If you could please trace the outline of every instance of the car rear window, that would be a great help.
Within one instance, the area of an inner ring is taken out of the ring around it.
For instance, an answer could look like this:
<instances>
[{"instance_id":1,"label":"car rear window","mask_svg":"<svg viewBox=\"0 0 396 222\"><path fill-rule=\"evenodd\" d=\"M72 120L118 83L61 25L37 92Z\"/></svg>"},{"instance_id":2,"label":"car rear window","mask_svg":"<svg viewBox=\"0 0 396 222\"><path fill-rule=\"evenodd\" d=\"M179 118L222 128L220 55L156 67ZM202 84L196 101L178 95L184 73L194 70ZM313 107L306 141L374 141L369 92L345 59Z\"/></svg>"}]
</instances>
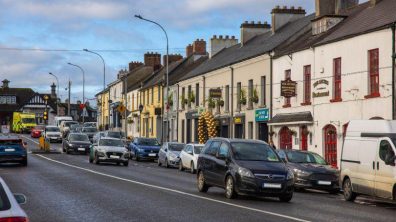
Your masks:
<instances>
[{"instance_id":1,"label":"car rear window","mask_svg":"<svg viewBox=\"0 0 396 222\"><path fill-rule=\"evenodd\" d=\"M2 211L9 210L11 207L9 200L4 189L2 184L0 182L0 211Z\"/></svg>"},{"instance_id":2,"label":"car rear window","mask_svg":"<svg viewBox=\"0 0 396 222\"><path fill-rule=\"evenodd\" d=\"M0 145L22 145L22 140L0 140Z\"/></svg>"}]
</instances>

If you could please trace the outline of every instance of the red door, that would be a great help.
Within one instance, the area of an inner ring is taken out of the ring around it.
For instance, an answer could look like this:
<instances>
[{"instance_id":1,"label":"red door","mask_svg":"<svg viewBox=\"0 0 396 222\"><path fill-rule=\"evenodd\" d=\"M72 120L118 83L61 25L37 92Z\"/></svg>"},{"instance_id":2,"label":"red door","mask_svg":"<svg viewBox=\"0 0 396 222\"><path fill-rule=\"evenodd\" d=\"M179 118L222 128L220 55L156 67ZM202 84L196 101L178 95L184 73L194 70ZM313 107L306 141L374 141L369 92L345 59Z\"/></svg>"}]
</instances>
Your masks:
<instances>
[{"instance_id":1,"label":"red door","mask_svg":"<svg viewBox=\"0 0 396 222\"><path fill-rule=\"evenodd\" d=\"M292 134L289 128L288 127L284 127L280 130L279 134L279 138L280 142L279 141L280 147L278 148L283 149L292 149Z\"/></svg>"},{"instance_id":2,"label":"red door","mask_svg":"<svg viewBox=\"0 0 396 222\"><path fill-rule=\"evenodd\" d=\"M308 141L307 143L308 135L307 128L306 126L302 126L300 129L300 133L301 137L300 135L301 140L300 145L300 149L306 151L308 146Z\"/></svg>"},{"instance_id":3,"label":"red door","mask_svg":"<svg viewBox=\"0 0 396 222\"><path fill-rule=\"evenodd\" d=\"M336 128L332 125L327 125L324 129L324 134L325 154L325 160L331 165L335 167L337 167L337 135Z\"/></svg>"}]
</instances>

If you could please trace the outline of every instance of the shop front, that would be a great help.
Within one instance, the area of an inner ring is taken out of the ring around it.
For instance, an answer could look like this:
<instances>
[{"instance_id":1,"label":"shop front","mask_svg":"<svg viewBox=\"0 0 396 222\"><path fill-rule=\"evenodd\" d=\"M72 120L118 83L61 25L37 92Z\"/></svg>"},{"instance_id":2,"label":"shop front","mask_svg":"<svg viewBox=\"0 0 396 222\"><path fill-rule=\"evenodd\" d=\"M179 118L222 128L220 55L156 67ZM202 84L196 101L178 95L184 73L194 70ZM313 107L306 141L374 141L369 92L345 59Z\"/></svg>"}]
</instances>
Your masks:
<instances>
[{"instance_id":1,"label":"shop front","mask_svg":"<svg viewBox=\"0 0 396 222\"><path fill-rule=\"evenodd\" d=\"M217 135L220 137L226 138L230 138L229 132L230 130L229 125L230 127L230 116L226 115L228 116L216 116L215 119L217 123Z\"/></svg>"},{"instance_id":2,"label":"shop front","mask_svg":"<svg viewBox=\"0 0 396 222\"><path fill-rule=\"evenodd\" d=\"M198 142L198 124L199 114L197 110L193 110L186 113L186 143Z\"/></svg>"},{"instance_id":3,"label":"shop front","mask_svg":"<svg viewBox=\"0 0 396 222\"><path fill-rule=\"evenodd\" d=\"M234 138L238 138L243 139L245 138L245 116L243 115L239 116L236 116L233 118L234 122Z\"/></svg>"},{"instance_id":4,"label":"shop front","mask_svg":"<svg viewBox=\"0 0 396 222\"><path fill-rule=\"evenodd\" d=\"M269 114L269 109L267 108L263 109L259 109L255 110L255 119L257 127L257 139L260 140L264 141L268 143L268 136L269 132L268 128Z\"/></svg>"}]
</instances>

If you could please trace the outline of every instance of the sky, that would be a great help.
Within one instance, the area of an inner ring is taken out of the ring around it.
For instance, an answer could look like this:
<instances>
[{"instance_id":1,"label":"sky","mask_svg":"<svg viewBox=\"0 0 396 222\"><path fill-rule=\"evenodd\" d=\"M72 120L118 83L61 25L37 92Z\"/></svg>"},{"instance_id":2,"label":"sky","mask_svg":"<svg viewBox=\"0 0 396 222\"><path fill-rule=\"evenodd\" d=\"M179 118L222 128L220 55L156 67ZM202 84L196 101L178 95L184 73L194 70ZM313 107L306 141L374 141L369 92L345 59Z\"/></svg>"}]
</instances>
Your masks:
<instances>
[{"instance_id":1,"label":"sky","mask_svg":"<svg viewBox=\"0 0 396 222\"><path fill-rule=\"evenodd\" d=\"M94 95L103 89L103 62L97 55L83 51L84 48L94 51L102 55L106 65L106 84L114 81L119 70L128 68L128 63L132 61L143 61L143 55L147 52L158 52L165 55L166 43L165 37L161 29L153 24L134 18L135 13L160 23L168 32L170 53L178 53L185 56L185 47L198 38L208 40L214 35L233 35L240 39L240 24L246 21L263 21L271 22L270 12L276 5L302 7L307 10L307 14L314 12L314 0L157 0L13 0L0 0L0 82L4 79L10 80L10 87L29 87L40 93L49 93L51 83L57 81L47 73L51 72L59 77L59 90L62 101L66 99L68 78L72 81L71 94L71 101L82 100L82 71L76 67L67 64L75 64L83 68L85 75L85 94L88 99L94 99Z\"/></svg>"}]
</instances>

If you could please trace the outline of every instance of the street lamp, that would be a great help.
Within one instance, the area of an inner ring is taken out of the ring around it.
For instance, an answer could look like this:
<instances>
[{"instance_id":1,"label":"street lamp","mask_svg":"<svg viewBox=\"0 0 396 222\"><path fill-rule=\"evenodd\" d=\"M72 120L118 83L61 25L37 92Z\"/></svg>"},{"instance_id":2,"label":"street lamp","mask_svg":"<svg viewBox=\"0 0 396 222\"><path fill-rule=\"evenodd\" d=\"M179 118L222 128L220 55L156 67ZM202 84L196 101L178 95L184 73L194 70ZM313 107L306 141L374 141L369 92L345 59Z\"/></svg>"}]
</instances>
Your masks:
<instances>
[{"instance_id":1,"label":"street lamp","mask_svg":"<svg viewBox=\"0 0 396 222\"><path fill-rule=\"evenodd\" d=\"M59 84L58 77L52 73L50 71L49 74L50 75L56 78L57 84L57 96L56 100L57 108L57 115L59 115L59 106L58 97L60 96L59 93Z\"/></svg>"},{"instance_id":2,"label":"street lamp","mask_svg":"<svg viewBox=\"0 0 396 222\"><path fill-rule=\"evenodd\" d=\"M163 27L158 23L154 21L144 18L140 15L135 15L134 17L154 24L160 27L165 34L166 40L166 93L165 98L162 94L162 100L164 104L164 99L167 98L168 98L169 90L169 48L169 42L167 33ZM162 136L162 143L164 140L164 131L165 133L164 127L164 123L162 123L163 127L162 128L162 133L161 138ZM167 119L166 117L167 123L167 129L166 131L168 136L169 116L169 114L167 114ZM164 118L164 108L165 106L163 105L162 110L162 118ZM168 100L167 103L168 105Z\"/></svg>"},{"instance_id":3,"label":"street lamp","mask_svg":"<svg viewBox=\"0 0 396 222\"><path fill-rule=\"evenodd\" d=\"M83 68L75 64L73 64L69 62L68 65L74 66L78 68L82 71L83 77L83 103L85 107L85 73L83 69L81 69ZM83 111L83 124L85 121L85 116Z\"/></svg>"},{"instance_id":4,"label":"street lamp","mask_svg":"<svg viewBox=\"0 0 396 222\"><path fill-rule=\"evenodd\" d=\"M100 57L103 63L103 92L104 92L106 88L105 84L106 86L105 78L106 74L105 69L105 61L102 56L98 53L87 49L83 49L83 51L91 53L96 55ZM110 127L110 99L111 101L110 96L110 88L109 90L109 100L108 117L108 123Z\"/></svg>"}]
</instances>

